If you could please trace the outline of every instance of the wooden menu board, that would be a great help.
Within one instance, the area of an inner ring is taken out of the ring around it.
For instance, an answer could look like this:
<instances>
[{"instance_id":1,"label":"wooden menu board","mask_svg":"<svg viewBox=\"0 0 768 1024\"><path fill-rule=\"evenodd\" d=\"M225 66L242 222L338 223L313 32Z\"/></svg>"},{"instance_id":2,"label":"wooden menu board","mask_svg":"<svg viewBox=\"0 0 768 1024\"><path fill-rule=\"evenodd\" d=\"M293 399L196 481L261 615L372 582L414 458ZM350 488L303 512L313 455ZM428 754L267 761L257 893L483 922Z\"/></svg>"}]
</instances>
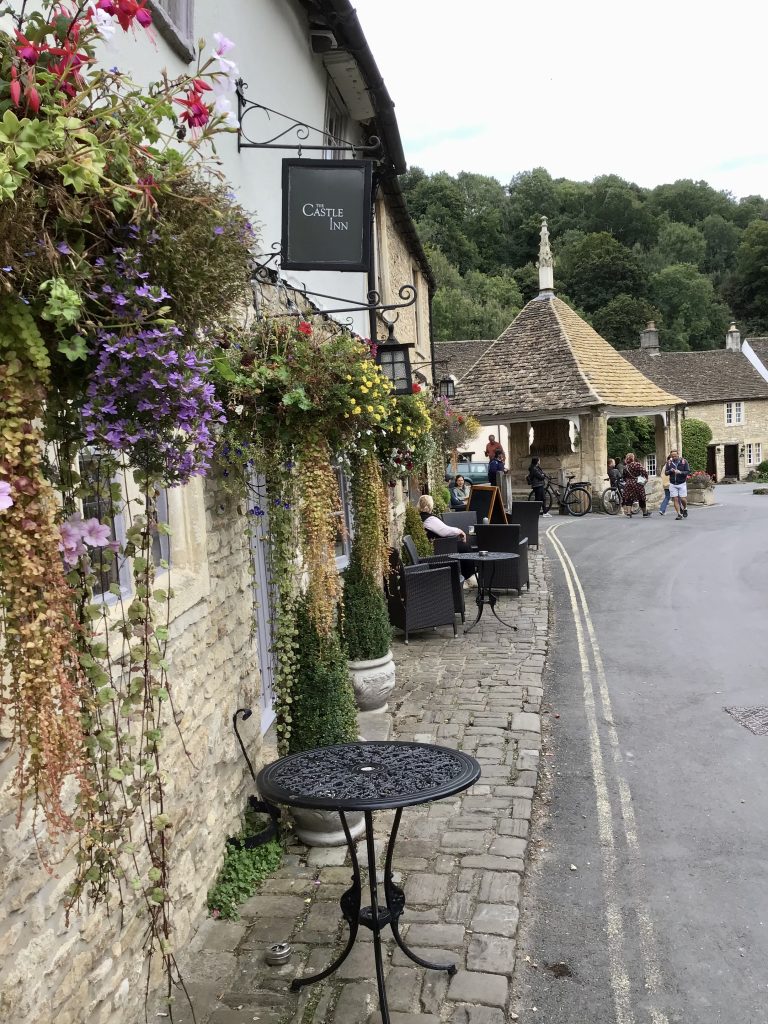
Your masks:
<instances>
[{"instance_id":1,"label":"wooden menu board","mask_svg":"<svg viewBox=\"0 0 768 1024\"><path fill-rule=\"evenodd\" d=\"M499 488L494 485L489 485L472 484L467 504L467 511L476 512L478 524L487 518L490 524L508 524Z\"/></svg>"}]
</instances>

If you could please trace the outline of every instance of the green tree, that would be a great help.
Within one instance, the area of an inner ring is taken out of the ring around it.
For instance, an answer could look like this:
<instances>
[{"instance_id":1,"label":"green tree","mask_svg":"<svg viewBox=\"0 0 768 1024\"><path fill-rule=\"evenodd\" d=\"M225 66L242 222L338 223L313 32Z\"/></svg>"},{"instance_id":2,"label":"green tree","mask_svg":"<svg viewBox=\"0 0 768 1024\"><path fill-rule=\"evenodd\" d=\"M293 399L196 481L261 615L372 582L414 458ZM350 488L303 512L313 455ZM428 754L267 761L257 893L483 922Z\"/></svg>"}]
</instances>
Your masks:
<instances>
[{"instance_id":1,"label":"green tree","mask_svg":"<svg viewBox=\"0 0 768 1024\"><path fill-rule=\"evenodd\" d=\"M694 419L684 419L682 426L682 442L683 454L692 469L705 471L707 467L707 450L713 436L711 429L705 422Z\"/></svg>"},{"instance_id":2,"label":"green tree","mask_svg":"<svg viewBox=\"0 0 768 1024\"><path fill-rule=\"evenodd\" d=\"M508 196L504 188L497 179L483 175L461 172L456 180L464 198L464 220L467 237L478 253L478 269L488 273L496 273L501 266L508 264L510 256L511 214Z\"/></svg>"},{"instance_id":3,"label":"green tree","mask_svg":"<svg viewBox=\"0 0 768 1024\"><path fill-rule=\"evenodd\" d=\"M662 314L664 326L660 333L660 341L663 348L680 350L693 349L701 350L720 347L730 319L729 309L719 300L710 278L703 274L693 265L680 264L666 267L652 277L650 285L650 299Z\"/></svg>"},{"instance_id":4,"label":"green tree","mask_svg":"<svg viewBox=\"0 0 768 1024\"><path fill-rule=\"evenodd\" d=\"M635 349L639 347L639 335L650 320L660 320L660 313L648 300L624 294L620 294L594 312L591 317L591 322L597 332L617 349Z\"/></svg>"},{"instance_id":5,"label":"green tree","mask_svg":"<svg viewBox=\"0 0 768 1024\"><path fill-rule=\"evenodd\" d=\"M661 213L666 213L670 220L694 226L710 214L719 214L727 218L733 215L736 205L732 197L725 193L716 190L705 181L694 181L690 179L680 179L673 183L660 185L653 189L650 195L651 208Z\"/></svg>"},{"instance_id":6,"label":"green tree","mask_svg":"<svg viewBox=\"0 0 768 1024\"><path fill-rule=\"evenodd\" d=\"M645 202L643 190L615 175L606 175L595 178L590 187L589 204L581 224L588 223L591 232L607 232L627 246L652 244L656 236L658 229L655 219Z\"/></svg>"},{"instance_id":7,"label":"green tree","mask_svg":"<svg viewBox=\"0 0 768 1024\"><path fill-rule=\"evenodd\" d=\"M610 420L607 429L607 444L608 456L618 461L624 458L631 451L639 458L655 452L655 430L653 418L647 417L625 417L618 419Z\"/></svg>"},{"instance_id":8,"label":"green tree","mask_svg":"<svg viewBox=\"0 0 768 1024\"><path fill-rule=\"evenodd\" d=\"M580 241L566 249L559 258L557 275L562 285L580 306L591 312L605 305L619 294L643 295L647 287L647 279L637 256L608 233L601 232L588 234Z\"/></svg>"},{"instance_id":9,"label":"green tree","mask_svg":"<svg viewBox=\"0 0 768 1024\"><path fill-rule=\"evenodd\" d=\"M706 249L703 266L705 270L719 278L733 265L736 252L743 232L740 228L730 221L718 214L710 214L699 225L705 241Z\"/></svg>"},{"instance_id":10,"label":"green tree","mask_svg":"<svg viewBox=\"0 0 768 1024\"><path fill-rule=\"evenodd\" d=\"M506 271L498 275L488 275L471 270L461 281L461 285L442 288L437 292L433 301L433 328L436 340L487 339L496 338L516 316L523 304L519 287L510 272Z\"/></svg>"},{"instance_id":11,"label":"green tree","mask_svg":"<svg viewBox=\"0 0 768 1024\"><path fill-rule=\"evenodd\" d=\"M692 264L698 267L703 265L705 259L707 244L704 236L700 228L673 221L665 221L660 227L655 248L651 251L650 259L655 260L657 264L653 269L658 270L671 264Z\"/></svg>"},{"instance_id":12,"label":"green tree","mask_svg":"<svg viewBox=\"0 0 768 1024\"><path fill-rule=\"evenodd\" d=\"M759 220L751 223L746 229L736 254L736 264L728 289L728 294L736 316L743 329L763 331L768 330L768 221Z\"/></svg>"}]
</instances>

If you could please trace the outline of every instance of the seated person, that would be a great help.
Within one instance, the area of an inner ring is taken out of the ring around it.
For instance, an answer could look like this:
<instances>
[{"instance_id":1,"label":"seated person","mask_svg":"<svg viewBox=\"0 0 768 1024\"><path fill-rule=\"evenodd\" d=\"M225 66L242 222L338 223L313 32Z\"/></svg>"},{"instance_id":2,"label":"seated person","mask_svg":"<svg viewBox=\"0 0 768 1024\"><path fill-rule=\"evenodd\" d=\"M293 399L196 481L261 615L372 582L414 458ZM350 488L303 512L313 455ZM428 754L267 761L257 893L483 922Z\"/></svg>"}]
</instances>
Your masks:
<instances>
[{"instance_id":1,"label":"seated person","mask_svg":"<svg viewBox=\"0 0 768 1024\"><path fill-rule=\"evenodd\" d=\"M427 536L431 542L436 537L457 537L458 552L471 552L471 548L467 543L466 535L461 529L447 525L440 518L434 514L434 499L429 495L422 495L419 499L417 507ZM475 571L474 563L468 561L461 561L461 573L465 580L474 575Z\"/></svg>"},{"instance_id":2,"label":"seated person","mask_svg":"<svg viewBox=\"0 0 768 1024\"><path fill-rule=\"evenodd\" d=\"M453 483L450 487L450 508L454 511L465 511L470 492L471 485L467 483L462 475L457 475Z\"/></svg>"}]
</instances>

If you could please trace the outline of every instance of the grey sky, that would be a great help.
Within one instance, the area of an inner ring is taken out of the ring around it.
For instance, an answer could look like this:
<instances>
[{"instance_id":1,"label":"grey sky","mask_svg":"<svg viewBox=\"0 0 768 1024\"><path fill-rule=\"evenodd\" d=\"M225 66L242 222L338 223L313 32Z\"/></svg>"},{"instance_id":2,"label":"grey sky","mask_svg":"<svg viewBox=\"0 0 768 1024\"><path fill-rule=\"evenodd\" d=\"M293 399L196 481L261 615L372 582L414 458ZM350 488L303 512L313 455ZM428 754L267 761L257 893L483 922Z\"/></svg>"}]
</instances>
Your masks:
<instances>
[{"instance_id":1,"label":"grey sky","mask_svg":"<svg viewBox=\"0 0 768 1024\"><path fill-rule=\"evenodd\" d=\"M505 183L518 171L544 165L553 175L585 180L611 171L648 187L679 178L703 179L736 195L768 194L768 138L765 132L767 79L764 68L768 7L763 0L646 0L641 4L609 0L474 0L356 0L356 8L370 45L394 101L407 158L430 171L471 171L494 175Z\"/></svg>"}]
</instances>

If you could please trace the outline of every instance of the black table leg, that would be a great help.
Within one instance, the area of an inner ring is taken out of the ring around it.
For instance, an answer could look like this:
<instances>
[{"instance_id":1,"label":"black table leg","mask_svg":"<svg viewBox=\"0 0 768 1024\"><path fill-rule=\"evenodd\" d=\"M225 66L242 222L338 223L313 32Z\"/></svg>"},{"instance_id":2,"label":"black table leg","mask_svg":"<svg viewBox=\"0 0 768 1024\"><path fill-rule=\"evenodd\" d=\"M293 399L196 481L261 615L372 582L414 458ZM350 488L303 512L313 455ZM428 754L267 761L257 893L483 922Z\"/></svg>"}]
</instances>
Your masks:
<instances>
[{"instance_id":1,"label":"black table leg","mask_svg":"<svg viewBox=\"0 0 768 1024\"><path fill-rule=\"evenodd\" d=\"M384 876L384 886L387 905L390 916L390 923L395 940L400 948L413 962L427 969L447 971L451 975L455 974L457 969L455 964L438 964L423 959L413 952L405 943L399 932L399 918L403 912L405 904L405 896L403 890L395 884L392 878L392 862L394 847L402 814L402 808L398 808L395 817L387 848Z\"/></svg>"},{"instance_id":2,"label":"black table leg","mask_svg":"<svg viewBox=\"0 0 768 1024\"><path fill-rule=\"evenodd\" d=\"M373 828L373 817L371 811L365 811L367 856L368 862L369 885L371 901L370 914L370 926L372 930L381 1020L383 1024L390 1024L390 1020L385 987L384 971L381 938L381 927L382 923L379 909L376 864Z\"/></svg>"},{"instance_id":3,"label":"black table leg","mask_svg":"<svg viewBox=\"0 0 768 1024\"><path fill-rule=\"evenodd\" d=\"M351 859L353 872L352 879L352 886L344 892L340 900L342 914L349 927L349 937L345 948L336 960L320 973L310 976L294 979L290 986L292 991L296 991L302 987L322 980L334 972L346 959L354 946L360 923L361 893L361 879L355 843L352 838L344 811L339 813Z\"/></svg>"},{"instance_id":4,"label":"black table leg","mask_svg":"<svg viewBox=\"0 0 768 1024\"><path fill-rule=\"evenodd\" d=\"M478 594L476 599L478 606L478 613L474 622L464 630L465 634L469 632L475 627L482 617L484 605L489 605L493 615L502 625L513 630L517 631L517 627L504 621L494 610L498 599L492 590L493 579L495 575L495 562L490 561L491 571L490 579L486 585L485 575L488 563L483 563L479 560L476 564L480 566L477 571L478 583Z\"/></svg>"}]
</instances>

